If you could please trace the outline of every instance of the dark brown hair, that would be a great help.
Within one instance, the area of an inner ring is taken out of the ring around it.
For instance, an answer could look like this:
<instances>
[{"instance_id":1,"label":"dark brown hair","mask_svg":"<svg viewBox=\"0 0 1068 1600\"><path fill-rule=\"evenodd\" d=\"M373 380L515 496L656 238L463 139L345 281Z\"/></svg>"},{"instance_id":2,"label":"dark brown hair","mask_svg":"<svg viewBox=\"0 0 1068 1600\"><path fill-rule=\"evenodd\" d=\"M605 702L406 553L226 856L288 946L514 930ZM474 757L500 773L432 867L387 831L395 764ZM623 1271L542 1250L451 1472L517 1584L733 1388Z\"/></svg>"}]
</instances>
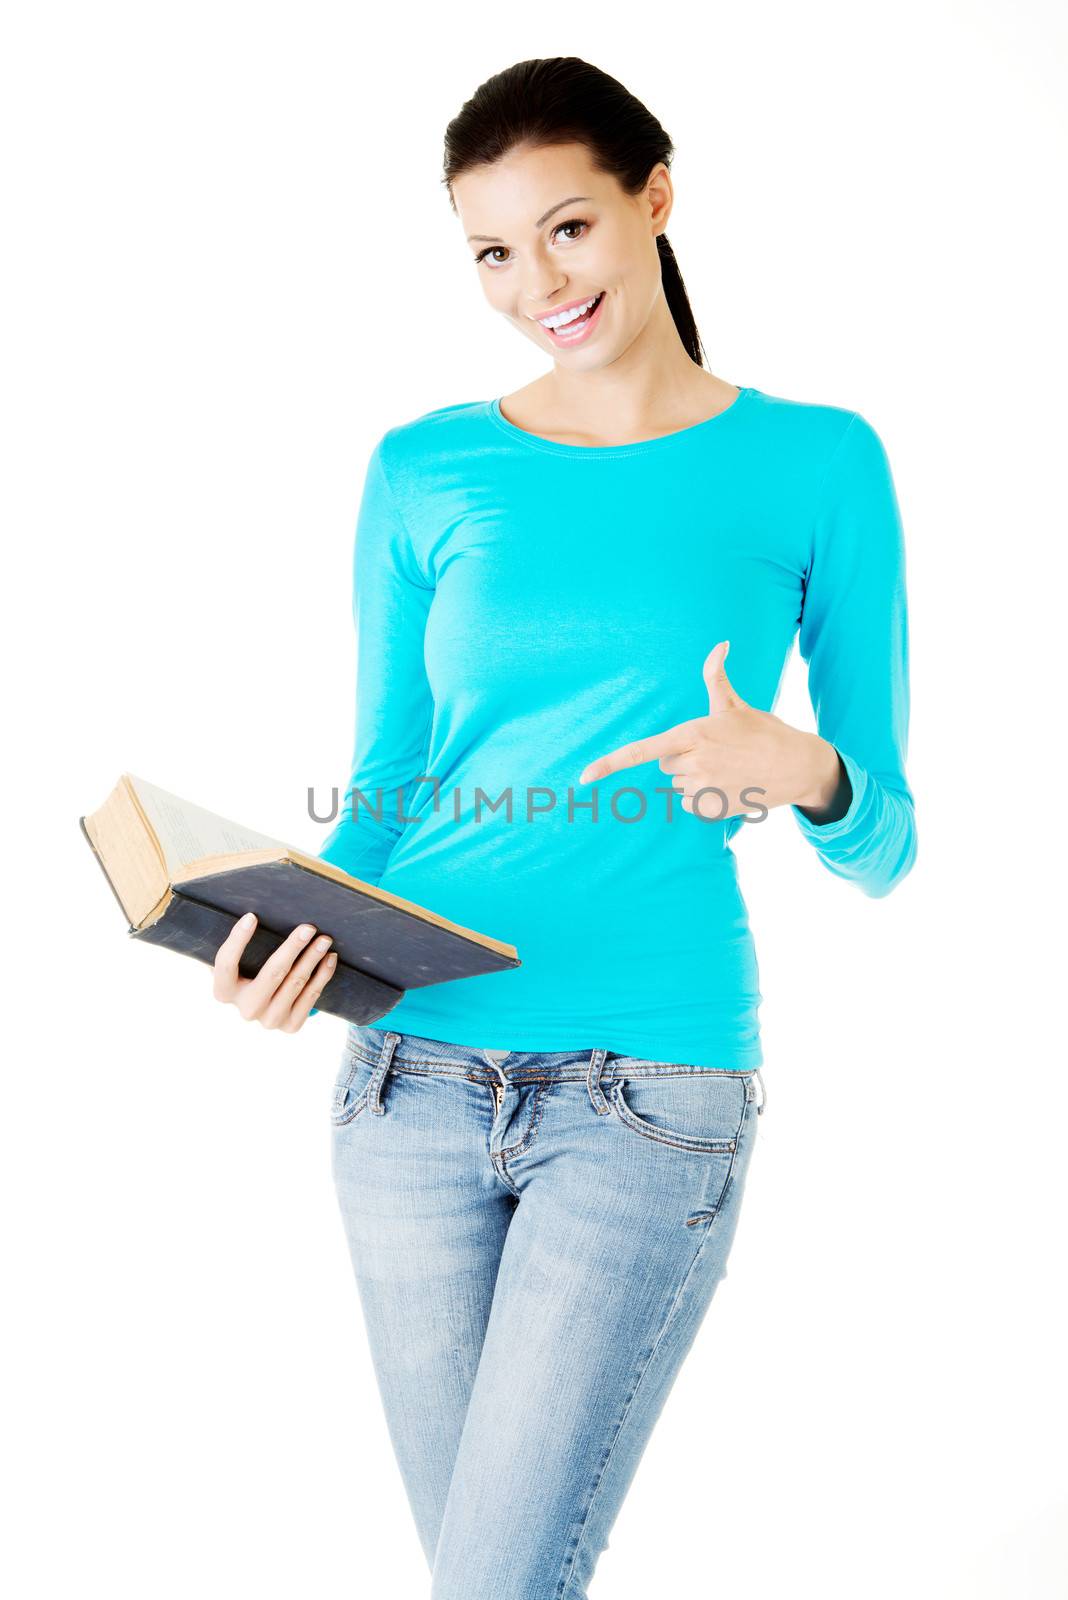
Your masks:
<instances>
[{"instance_id":1,"label":"dark brown hair","mask_svg":"<svg viewBox=\"0 0 1068 1600\"><path fill-rule=\"evenodd\" d=\"M446 127L443 182L455 211L451 184L463 171L501 159L520 144L537 148L579 142L588 148L595 168L614 176L628 195L642 191L654 166L662 162L670 169L675 147L659 121L617 80L576 56L521 61L485 80ZM675 255L665 233L656 239L666 300L684 348L697 365L705 366L705 355Z\"/></svg>"}]
</instances>

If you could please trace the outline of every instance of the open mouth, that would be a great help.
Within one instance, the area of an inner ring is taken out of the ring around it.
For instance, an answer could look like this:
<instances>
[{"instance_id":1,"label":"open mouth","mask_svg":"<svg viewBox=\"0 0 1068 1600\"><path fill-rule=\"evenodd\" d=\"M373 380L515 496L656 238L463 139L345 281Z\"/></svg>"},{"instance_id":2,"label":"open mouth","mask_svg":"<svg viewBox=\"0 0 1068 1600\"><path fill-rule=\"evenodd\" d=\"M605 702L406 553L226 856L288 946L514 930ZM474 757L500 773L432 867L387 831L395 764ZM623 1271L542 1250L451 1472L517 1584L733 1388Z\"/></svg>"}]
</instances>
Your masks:
<instances>
[{"instance_id":1,"label":"open mouth","mask_svg":"<svg viewBox=\"0 0 1068 1600\"><path fill-rule=\"evenodd\" d=\"M555 341L563 343L573 342L579 337L583 335L597 317L604 299L604 291L601 291L586 312L558 328L547 328L546 330Z\"/></svg>"}]
</instances>

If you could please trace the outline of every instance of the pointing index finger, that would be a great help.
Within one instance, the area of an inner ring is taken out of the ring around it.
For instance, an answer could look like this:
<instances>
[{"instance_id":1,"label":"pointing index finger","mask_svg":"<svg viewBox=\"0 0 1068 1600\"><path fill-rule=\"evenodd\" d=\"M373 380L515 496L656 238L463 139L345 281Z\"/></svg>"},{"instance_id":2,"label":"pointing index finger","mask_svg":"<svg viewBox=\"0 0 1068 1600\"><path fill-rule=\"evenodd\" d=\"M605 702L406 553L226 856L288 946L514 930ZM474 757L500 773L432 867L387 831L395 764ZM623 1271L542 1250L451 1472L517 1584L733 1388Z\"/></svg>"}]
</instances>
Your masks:
<instances>
[{"instance_id":1,"label":"pointing index finger","mask_svg":"<svg viewBox=\"0 0 1068 1600\"><path fill-rule=\"evenodd\" d=\"M591 782L619 771L668 755L678 754L689 748L687 725L683 724L659 734L633 741L588 764L578 779L582 783Z\"/></svg>"}]
</instances>

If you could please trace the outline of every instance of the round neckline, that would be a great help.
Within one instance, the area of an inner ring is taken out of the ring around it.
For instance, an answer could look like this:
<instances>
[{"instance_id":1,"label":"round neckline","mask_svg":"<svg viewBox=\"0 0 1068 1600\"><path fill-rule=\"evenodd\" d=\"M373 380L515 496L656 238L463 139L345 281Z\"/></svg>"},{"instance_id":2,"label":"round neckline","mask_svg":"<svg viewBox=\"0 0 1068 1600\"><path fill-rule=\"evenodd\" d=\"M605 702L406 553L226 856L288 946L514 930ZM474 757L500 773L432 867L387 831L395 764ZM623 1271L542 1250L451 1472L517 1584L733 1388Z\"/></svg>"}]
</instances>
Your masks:
<instances>
[{"instance_id":1,"label":"round neckline","mask_svg":"<svg viewBox=\"0 0 1068 1600\"><path fill-rule=\"evenodd\" d=\"M552 440L519 427L504 416L500 405L501 396L486 403L487 414L493 423L514 440L544 452L576 458L610 459L656 451L699 436L714 428L739 409L743 402L759 392L750 386L739 386L739 393L729 405L714 416L692 425L651 439L616 445L596 446L574 445Z\"/></svg>"}]
</instances>

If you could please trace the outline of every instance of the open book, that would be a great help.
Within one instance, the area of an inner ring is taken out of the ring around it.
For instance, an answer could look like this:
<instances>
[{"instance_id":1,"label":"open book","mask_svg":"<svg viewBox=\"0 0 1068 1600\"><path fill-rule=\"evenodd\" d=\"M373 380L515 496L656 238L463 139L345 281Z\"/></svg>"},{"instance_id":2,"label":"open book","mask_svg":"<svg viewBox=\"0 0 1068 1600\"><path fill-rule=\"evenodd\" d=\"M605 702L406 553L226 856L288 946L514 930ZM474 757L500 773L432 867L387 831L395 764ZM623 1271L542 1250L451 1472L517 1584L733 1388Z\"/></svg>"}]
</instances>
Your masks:
<instances>
[{"instance_id":1,"label":"open book","mask_svg":"<svg viewBox=\"0 0 1068 1600\"><path fill-rule=\"evenodd\" d=\"M331 937L338 963L315 1008L357 1023L371 1023L395 1006L408 989L513 968L521 964L514 946L452 922L423 907L353 877L332 864L196 806L127 772L123 774L102 806L78 820L128 920L128 934L209 964L241 915L254 911L259 921L240 961L240 975L251 978L297 925L307 922Z\"/></svg>"}]
</instances>

